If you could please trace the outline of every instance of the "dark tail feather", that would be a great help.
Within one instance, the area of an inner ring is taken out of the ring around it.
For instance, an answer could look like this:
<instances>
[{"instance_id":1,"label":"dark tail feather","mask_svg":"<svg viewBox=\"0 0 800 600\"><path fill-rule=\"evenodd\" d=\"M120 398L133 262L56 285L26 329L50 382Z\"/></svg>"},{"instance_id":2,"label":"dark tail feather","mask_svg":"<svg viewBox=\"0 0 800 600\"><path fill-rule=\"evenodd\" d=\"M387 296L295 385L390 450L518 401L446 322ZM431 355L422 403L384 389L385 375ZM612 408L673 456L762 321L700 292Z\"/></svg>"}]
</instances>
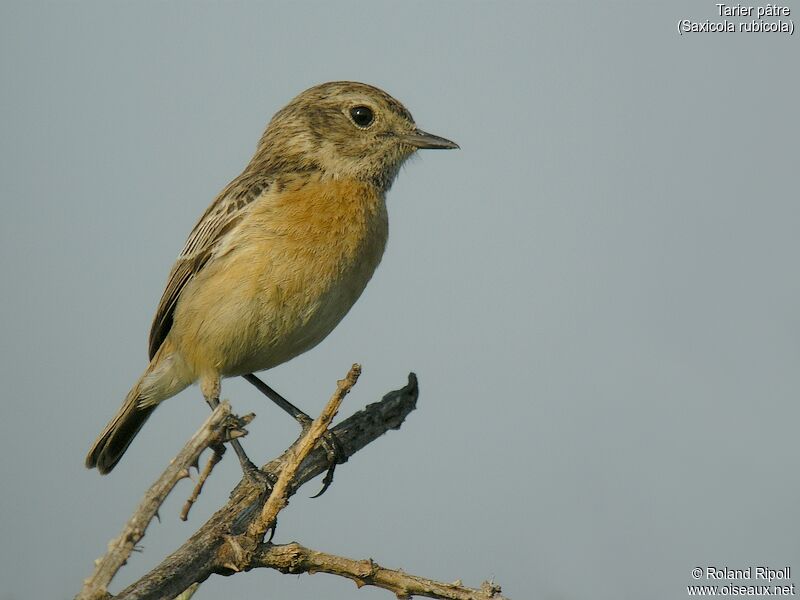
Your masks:
<instances>
[{"instance_id":1,"label":"dark tail feather","mask_svg":"<svg viewBox=\"0 0 800 600\"><path fill-rule=\"evenodd\" d=\"M86 458L86 468L97 468L101 474L107 474L115 467L132 441L157 405L139 406L140 399L138 385L131 391L117 414L108 424L93 445Z\"/></svg>"}]
</instances>

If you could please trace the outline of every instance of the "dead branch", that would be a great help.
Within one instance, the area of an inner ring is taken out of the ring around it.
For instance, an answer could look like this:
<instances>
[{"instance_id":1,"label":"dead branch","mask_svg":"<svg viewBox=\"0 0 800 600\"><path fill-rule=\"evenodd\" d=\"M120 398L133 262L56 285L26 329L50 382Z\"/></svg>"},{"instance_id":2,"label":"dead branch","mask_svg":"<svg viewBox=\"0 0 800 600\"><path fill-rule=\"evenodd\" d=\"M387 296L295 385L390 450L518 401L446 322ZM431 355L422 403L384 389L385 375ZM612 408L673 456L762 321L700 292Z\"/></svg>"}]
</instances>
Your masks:
<instances>
[{"instance_id":1,"label":"dead branch","mask_svg":"<svg viewBox=\"0 0 800 600\"><path fill-rule=\"evenodd\" d=\"M231 413L230 404L226 401L219 405L150 488L119 536L109 543L107 554L96 561L94 573L84 581L84 585L76 600L94 600L107 597L107 586L117 572L125 563L136 545L142 538L148 525L170 492L179 481L188 476L188 471L191 466L196 464L201 453L208 447L222 442L225 438L225 432L230 423Z\"/></svg>"},{"instance_id":2,"label":"dead branch","mask_svg":"<svg viewBox=\"0 0 800 600\"><path fill-rule=\"evenodd\" d=\"M261 542L244 537L251 522L259 516L266 499L263 490L244 478L232 492L228 502L177 550L150 572L115 596L116 600L151 600L173 598L194 583L200 583L213 574L231 575L236 571L230 567L240 562L244 563ZM410 373L408 384L401 389L387 393L381 401L370 405L335 426L331 431L339 440L344 457L348 458L389 430L399 428L409 413L415 408L418 392L416 377ZM328 469L329 461L326 450L317 446L300 465L289 495L294 493L304 484ZM279 475L286 458L285 454L262 467L263 471L275 477ZM228 541L233 537L241 551Z\"/></svg>"},{"instance_id":3,"label":"dead branch","mask_svg":"<svg viewBox=\"0 0 800 600\"><path fill-rule=\"evenodd\" d=\"M340 381L336 391L323 412L306 432L280 457L263 466L262 470L276 482L271 494L249 479L243 479L232 492L229 501L177 550L149 573L113 597L117 600L140 600L171 599L186 591L190 594L212 574L229 575L242 571L266 567L289 573L307 573L324 572L352 579L358 586L371 585L387 589L402 599L416 595L453 600L503 600L499 586L486 582L478 589L465 588L460 582L442 583L382 567L371 560L358 561L305 548L299 544L275 545L263 541L264 534L274 525L277 514L302 485L329 468L328 452L317 443L327 429L343 398L358 378L358 370L355 364L347 378ZM380 401L351 416L330 431L337 437L344 461L390 429L398 429L415 406L418 393L416 377L410 373L408 383L404 388L389 393ZM95 596L82 595L78 598L110 598L105 590L111 574Z\"/></svg>"},{"instance_id":4,"label":"dead branch","mask_svg":"<svg viewBox=\"0 0 800 600\"><path fill-rule=\"evenodd\" d=\"M355 560L310 549L296 543L277 545L267 543L261 545L252 558L249 568L266 567L285 573L297 574L306 573L312 574L321 572L344 577L353 580L358 588L368 585L382 588L392 592L399 598L409 598L417 596L448 600L506 600L501 594L501 588L490 582L484 582L480 589L466 588L458 581L451 583L443 583L409 574L402 571L384 568L371 559Z\"/></svg>"},{"instance_id":5,"label":"dead branch","mask_svg":"<svg viewBox=\"0 0 800 600\"><path fill-rule=\"evenodd\" d=\"M346 394L352 389L361 373L361 366L354 363L344 380L337 381L337 389L319 416L314 420L309 428L287 452L286 461L269 497L263 507L259 516L250 523L246 534L254 539L262 540L267 530L275 524L278 512L287 505L291 485L300 466L328 428L336 414Z\"/></svg>"}]
</instances>

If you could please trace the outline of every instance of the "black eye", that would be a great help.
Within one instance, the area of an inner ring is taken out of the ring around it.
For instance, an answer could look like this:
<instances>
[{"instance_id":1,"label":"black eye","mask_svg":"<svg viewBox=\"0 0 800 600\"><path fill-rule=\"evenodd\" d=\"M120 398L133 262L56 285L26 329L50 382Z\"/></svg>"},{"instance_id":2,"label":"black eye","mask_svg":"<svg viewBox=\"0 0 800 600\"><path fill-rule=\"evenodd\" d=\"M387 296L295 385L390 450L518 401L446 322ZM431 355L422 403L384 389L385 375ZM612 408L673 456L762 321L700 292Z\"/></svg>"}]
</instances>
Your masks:
<instances>
[{"instance_id":1,"label":"black eye","mask_svg":"<svg viewBox=\"0 0 800 600\"><path fill-rule=\"evenodd\" d=\"M374 122L374 113L368 106L357 106L350 109L350 117L357 126L361 128L367 128Z\"/></svg>"}]
</instances>

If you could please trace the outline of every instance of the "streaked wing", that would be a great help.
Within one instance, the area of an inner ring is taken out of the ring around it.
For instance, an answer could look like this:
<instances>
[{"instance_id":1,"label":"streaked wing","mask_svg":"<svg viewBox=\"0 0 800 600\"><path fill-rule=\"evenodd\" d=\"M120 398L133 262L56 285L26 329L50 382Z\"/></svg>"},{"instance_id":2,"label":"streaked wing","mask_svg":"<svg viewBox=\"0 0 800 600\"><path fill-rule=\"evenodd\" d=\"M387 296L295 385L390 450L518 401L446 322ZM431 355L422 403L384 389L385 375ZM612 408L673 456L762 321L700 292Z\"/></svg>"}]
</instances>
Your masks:
<instances>
[{"instance_id":1,"label":"streaked wing","mask_svg":"<svg viewBox=\"0 0 800 600\"><path fill-rule=\"evenodd\" d=\"M272 178L264 175L242 174L231 182L212 203L199 220L190 234L184 247L172 268L153 321L149 339L149 358L153 357L167 336L172 326L174 311L181 294L187 284L207 263L214 254L224 236L241 220L253 202L270 187Z\"/></svg>"}]
</instances>

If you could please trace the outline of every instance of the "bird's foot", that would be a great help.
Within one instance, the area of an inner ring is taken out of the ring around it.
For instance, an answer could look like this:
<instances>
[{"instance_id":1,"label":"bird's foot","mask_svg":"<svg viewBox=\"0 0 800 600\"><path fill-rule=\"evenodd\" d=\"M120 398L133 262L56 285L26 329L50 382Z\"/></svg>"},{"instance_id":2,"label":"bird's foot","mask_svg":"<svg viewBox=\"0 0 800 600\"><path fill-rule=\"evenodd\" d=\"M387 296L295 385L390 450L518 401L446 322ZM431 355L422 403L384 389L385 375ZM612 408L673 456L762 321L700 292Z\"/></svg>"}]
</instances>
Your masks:
<instances>
[{"instance_id":1,"label":"bird's foot","mask_svg":"<svg viewBox=\"0 0 800 600\"><path fill-rule=\"evenodd\" d=\"M240 461L244 477L250 483L265 492L271 492L277 480L275 476L258 468L252 461L245 457L245 459Z\"/></svg>"},{"instance_id":2,"label":"bird's foot","mask_svg":"<svg viewBox=\"0 0 800 600\"><path fill-rule=\"evenodd\" d=\"M320 445L325 450L329 463L329 467L323 480L323 485L320 491L311 498L317 498L324 494L333 482L336 465L346 462L348 458L341 443L334 433L327 429L320 440Z\"/></svg>"}]
</instances>

